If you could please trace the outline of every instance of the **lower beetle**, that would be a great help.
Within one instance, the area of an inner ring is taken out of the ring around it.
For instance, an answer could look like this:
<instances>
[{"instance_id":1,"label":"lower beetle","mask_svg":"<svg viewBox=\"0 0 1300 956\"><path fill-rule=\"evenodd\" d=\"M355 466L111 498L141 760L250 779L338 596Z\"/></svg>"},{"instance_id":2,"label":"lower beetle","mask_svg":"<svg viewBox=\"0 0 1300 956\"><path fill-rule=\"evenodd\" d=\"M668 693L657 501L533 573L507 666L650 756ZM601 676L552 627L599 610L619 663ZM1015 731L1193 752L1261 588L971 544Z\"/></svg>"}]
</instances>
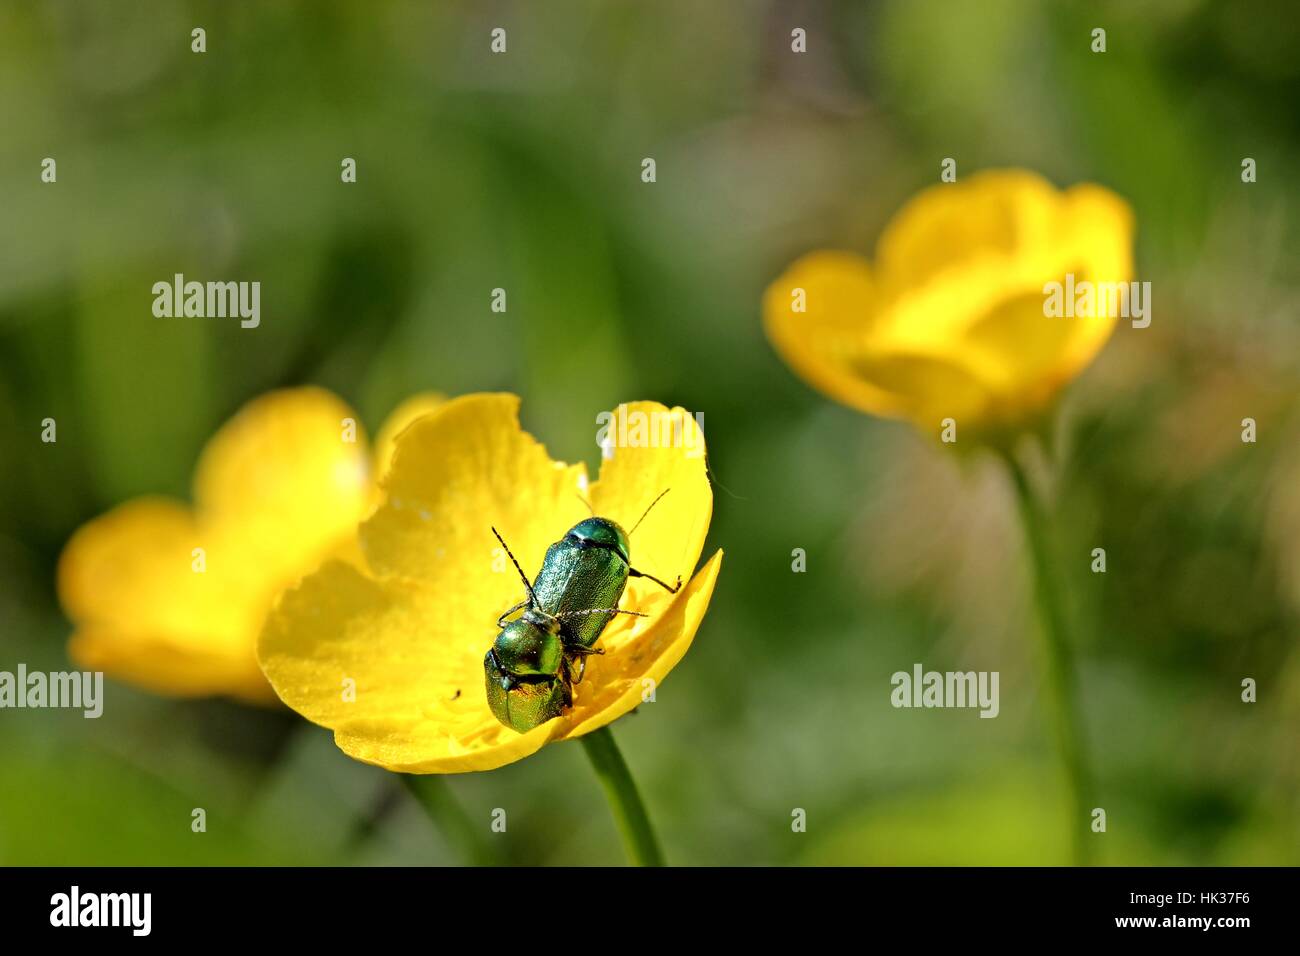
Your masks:
<instances>
[{"instance_id":1,"label":"lower beetle","mask_svg":"<svg viewBox=\"0 0 1300 956\"><path fill-rule=\"evenodd\" d=\"M522 734L557 716L573 704L572 686L582 681L586 657L604 652L594 646L607 623L617 614L647 615L617 608L629 577L646 577L675 595L682 585L679 576L674 587L630 566L629 533L611 519L592 516L573 526L562 539L549 547L535 582L531 584L498 531L492 529L518 571L528 597L501 615L496 625L501 629L484 660L487 701L498 721ZM633 533L666 491L657 496L633 528ZM509 615L522 610L521 616L508 622Z\"/></svg>"}]
</instances>

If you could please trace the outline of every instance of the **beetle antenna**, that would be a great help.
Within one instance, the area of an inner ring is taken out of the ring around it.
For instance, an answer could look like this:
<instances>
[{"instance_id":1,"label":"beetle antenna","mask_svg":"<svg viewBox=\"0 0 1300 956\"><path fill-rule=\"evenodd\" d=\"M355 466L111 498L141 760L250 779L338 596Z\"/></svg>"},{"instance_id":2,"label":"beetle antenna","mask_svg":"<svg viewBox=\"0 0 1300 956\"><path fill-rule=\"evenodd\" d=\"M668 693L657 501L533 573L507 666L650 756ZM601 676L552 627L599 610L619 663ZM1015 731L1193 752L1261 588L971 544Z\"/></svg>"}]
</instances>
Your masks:
<instances>
[{"instance_id":1,"label":"beetle antenna","mask_svg":"<svg viewBox=\"0 0 1300 956\"><path fill-rule=\"evenodd\" d=\"M532 585L531 585L519 564L499 533L493 526L492 529L493 533L501 544L514 565L529 595L531 605L535 607L539 605Z\"/></svg>"},{"instance_id":2,"label":"beetle antenna","mask_svg":"<svg viewBox=\"0 0 1300 956\"><path fill-rule=\"evenodd\" d=\"M577 498L587 507L592 517L595 517L595 512L593 507L589 501L579 493L575 493Z\"/></svg>"},{"instance_id":3,"label":"beetle antenna","mask_svg":"<svg viewBox=\"0 0 1300 956\"><path fill-rule=\"evenodd\" d=\"M713 469L708 455L706 451L705 458L706 470L709 477L713 483L724 490L730 496L738 500L748 500L747 498L738 495L720 481L716 473Z\"/></svg>"},{"instance_id":4,"label":"beetle antenna","mask_svg":"<svg viewBox=\"0 0 1300 956\"><path fill-rule=\"evenodd\" d=\"M561 612L555 616L563 620L572 617L578 617L604 613L621 614L642 617L648 617L649 615L645 613L617 608L601 608L597 609L581 609ZM602 650L596 653L603 653Z\"/></svg>"},{"instance_id":5,"label":"beetle antenna","mask_svg":"<svg viewBox=\"0 0 1300 956\"><path fill-rule=\"evenodd\" d=\"M655 498L647 508L628 534L629 539L653 508L671 489L667 488Z\"/></svg>"}]
</instances>

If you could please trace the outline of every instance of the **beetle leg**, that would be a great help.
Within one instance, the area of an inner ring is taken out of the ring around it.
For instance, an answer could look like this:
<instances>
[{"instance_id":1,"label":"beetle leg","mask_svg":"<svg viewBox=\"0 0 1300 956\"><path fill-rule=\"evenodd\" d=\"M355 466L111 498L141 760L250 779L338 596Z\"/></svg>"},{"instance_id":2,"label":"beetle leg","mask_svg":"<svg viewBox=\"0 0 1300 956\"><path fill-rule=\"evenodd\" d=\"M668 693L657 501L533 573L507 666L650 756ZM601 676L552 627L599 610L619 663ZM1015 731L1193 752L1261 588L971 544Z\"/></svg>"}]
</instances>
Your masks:
<instances>
[{"instance_id":1,"label":"beetle leg","mask_svg":"<svg viewBox=\"0 0 1300 956\"><path fill-rule=\"evenodd\" d=\"M563 683L564 698L563 705L566 708L572 707L573 702L572 687L572 680L566 679L561 683ZM566 668L566 678L569 678Z\"/></svg>"},{"instance_id":2,"label":"beetle leg","mask_svg":"<svg viewBox=\"0 0 1300 956\"><path fill-rule=\"evenodd\" d=\"M647 573L641 572L633 568L629 568L629 576L646 578L658 584L670 593L675 594L680 590L681 584L681 579L680 574L677 578L675 586L671 587L661 580Z\"/></svg>"},{"instance_id":3,"label":"beetle leg","mask_svg":"<svg viewBox=\"0 0 1300 956\"><path fill-rule=\"evenodd\" d=\"M606 652L604 648L587 648L580 646L572 646L567 649L564 666L568 683L575 685L581 683L585 675L586 659L593 655L602 655ZM575 661L577 665L577 675L572 674Z\"/></svg>"},{"instance_id":4,"label":"beetle leg","mask_svg":"<svg viewBox=\"0 0 1300 956\"><path fill-rule=\"evenodd\" d=\"M563 664L564 673L563 677L567 688L580 684L585 674L585 657L572 656L566 655ZM579 663L575 675L575 662Z\"/></svg>"}]
</instances>

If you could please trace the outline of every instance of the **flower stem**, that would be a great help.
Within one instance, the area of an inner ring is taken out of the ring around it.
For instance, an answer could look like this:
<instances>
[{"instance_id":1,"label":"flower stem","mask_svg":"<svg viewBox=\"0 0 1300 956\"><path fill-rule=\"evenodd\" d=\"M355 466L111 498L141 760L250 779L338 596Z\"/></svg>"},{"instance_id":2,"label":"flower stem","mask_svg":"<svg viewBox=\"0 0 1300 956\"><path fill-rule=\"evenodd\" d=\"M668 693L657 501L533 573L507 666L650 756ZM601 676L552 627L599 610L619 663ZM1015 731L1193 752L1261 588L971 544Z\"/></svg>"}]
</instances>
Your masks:
<instances>
[{"instance_id":1,"label":"flower stem","mask_svg":"<svg viewBox=\"0 0 1300 956\"><path fill-rule=\"evenodd\" d=\"M494 856L480 837L480 833L455 797L447 783L439 774L397 774L407 790L421 807L435 827L468 865L488 865L496 862Z\"/></svg>"},{"instance_id":2,"label":"flower stem","mask_svg":"<svg viewBox=\"0 0 1300 956\"><path fill-rule=\"evenodd\" d=\"M1091 799L1091 776L1077 694L1077 677L1067 631L1067 621L1054 572L1046 510L1022 466L1011 453L1003 455L1012 477L1027 544L1031 554L1040 632L1043 640L1057 742L1071 794L1070 834L1074 865L1088 866L1091 856L1087 825L1093 805Z\"/></svg>"},{"instance_id":3,"label":"flower stem","mask_svg":"<svg viewBox=\"0 0 1300 956\"><path fill-rule=\"evenodd\" d=\"M644 805L628 767L608 727L603 727L580 738L589 759L606 795L622 837L629 861L638 866L664 866L664 859Z\"/></svg>"}]
</instances>

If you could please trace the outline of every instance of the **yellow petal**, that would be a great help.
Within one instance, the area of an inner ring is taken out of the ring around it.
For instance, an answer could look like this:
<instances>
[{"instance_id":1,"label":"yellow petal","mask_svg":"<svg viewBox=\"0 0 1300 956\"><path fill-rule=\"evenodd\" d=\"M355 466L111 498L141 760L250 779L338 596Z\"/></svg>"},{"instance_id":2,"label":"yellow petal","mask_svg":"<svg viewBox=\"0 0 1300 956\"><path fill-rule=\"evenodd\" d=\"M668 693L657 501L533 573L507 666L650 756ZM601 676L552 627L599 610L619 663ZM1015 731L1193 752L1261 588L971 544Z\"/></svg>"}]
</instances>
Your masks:
<instances>
[{"instance_id":1,"label":"yellow petal","mask_svg":"<svg viewBox=\"0 0 1300 956\"><path fill-rule=\"evenodd\" d=\"M173 696L229 695L255 703L268 703L275 700L274 693L245 645L237 654L208 643L202 635L144 634L137 631L113 630L92 627L77 630L69 641L69 657L82 669L105 672L111 677L162 695Z\"/></svg>"},{"instance_id":2,"label":"yellow petal","mask_svg":"<svg viewBox=\"0 0 1300 956\"><path fill-rule=\"evenodd\" d=\"M269 689L259 677L252 652L252 634L260 623L254 601L269 604L268 592L251 600L244 584L246 570L216 530L200 526L185 507L168 499L142 498L121 506L82 526L69 542L60 560L58 578L60 598L69 617L80 624L68 651L79 664L160 692L179 694L229 692L266 698Z\"/></svg>"},{"instance_id":3,"label":"yellow petal","mask_svg":"<svg viewBox=\"0 0 1300 956\"><path fill-rule=\"evenodd\" d=\"M1051 184L1038 175L1022 169L980 171L956 182L932 185L908 201L890 221L877 244L877 264L883 280L893 289L914 289L951 270L982 261L1011 259L1029 252L1054 228L1058 194Z\"/></svg>"},{"instance_id":4,"label":"yellow petal","mask_svg":"<svg viewBox=\"0 0 1300 956\"><path fill-rule=\"evenodd\" d=\"M619 617L600 638L607 654L590 658L585 679L576 689L574 710L523 735L502 726L487 708L482 660L496 632L478 638L465 615L481 611L452 596L441 597L397 582L379 583L342 562L331 562L284 595L259 641L259 658L265 675L284 702L310 720L334 730L337 745L355 759L404 773L462 772L492 769L528 756L553 739L582 735L606 724L639 705L646 677L658 684L687 651L708 605L721 562L720 551L659 616L648 619Z\"/></svg>"},{"instance_id":5,"label":"yellow petal","mask_svg":"<svg viewBox=\"0 0 1300 956\"><path fill-rule=\"evenodd\" d=\"M979 421L987 415L993 397L988 383L969 363L951 354L927 354L917 349L899 350L879 349L867 353L853 363L854 370L866 380L890 390L895 397L896 414L905 416L929 433L938 433L941 421L950 417L959 423Z\"/></svg>"},{"instance_id":6,"label":"yellow petal","mask_svg":"<svg viewBox=\"0 0 1300 956\"><path fill-rule=\"evenodd\" d=\"M769 334L780 353L802 377L835 399L874 414L909 417L928 432L944 416L977 429L1019 427L1035 416L1097 354L1115 327L1115 316L1056 318L1044 314L1044 284L1073 275L1076 282L1127 282L1131 276L1132 215L1124 202L1103 188L1085 184L1060 193L1038 175L1020 170L980 172L958 183L932 186L905 205L881 234L875 285L865 265L838 253L813 254L799 261L768 290L765 312ZM810 289L809 317L793 314L788 307L789 287L802 284Z\"/></svg>"},{"instance_id":7,"label":"yellow petal","mask_svg":"<svg viewBox=\"0 0 1300 956\"><path fill-rule=\"evenodd\" d=\"M367 559L377 577L406 578L447 593L458 590L473 596L495 621L497 613L517 602L520 585L516 572L502 558L491 528L496 527L531 579L540 565L546 548L588 512L579 495L586 468L552 462L543 446L518 426L518 397L504 394L475 394L451 399L438 414L418 419L402 434L388 474L382 482L386 501L362 527L361 538Z\"/></svg>"},{"instance_id":8,"label":"yellow petal","mask_svg":"<svg viewBox=\"0 0 1300 956\"><path fill-rule=\"evenodd\" d=\"M607 653L589 659L583 682L575 690L574 709L553 721L564 725L556 737L562 739L580 736L604 726L640 705L647 690L656 689L689 648L708 607L721 565L723 551L718 551L674 600L661 607L647 619L621 617L607 627L599 642ZM649 605L637 604L638 609L649 609Z\"/></svg>"},{"instance_id":9,"label":"yellow petal","mask_svg":"<svg viewBox=\"0 0 1300 956\"><path fill-rule=\"evenodd\" d=\"M994 417L1010 422L1045 405L1062 387L1081 372L1108 340L1118 319L1114 311L1093 316L1056 317L1045 315L1043 286L1048 282L1065 283L1067 273L1073 275L1075 283L1112 284L1131 280L1132 214L1125 203L1109 191L1090 185L1077 186L1063 194L1050 236L1044 237L1037 252L1019 263L1019 285L1013 285L1008 273L1003 290L990 305L985 299L980 317L954 339L969 365L976 369L993 394Z\"/></svg>"},{"instance_id":10,"label":"yellow petal","mask_svg":"<svg viewBox=\"0 0 1300 956\"><path fill-rule=\"evenodd\" d=\"M144 498L123 505L83 526L67 544L59 566L59 595L76 628L69 651L80 662L155 691L183 695L224 693L247 699L272 699L255 659L255 640L276 593L313 569L354 530L369 501L368 454L364 433L346 441L351 410L328 392L311 388L272 393L249 404L218 432L204 450L195 477L197 509L164 499Z\"/></svg>"},{"instance_id":11,"label":"yellow petal","mask_svg":"<svg viewBox=\"0 0 1300 956\"><path fill-rule=\"evenodd\" d=\"M386 501L361 531L371 574L334 561L282 596L259 641L259 662L280 698L309 719L334 730L338 746L356 759L404 772L455 772L489 769L522 758L559 736L586 733L636 706L644 677L659 681L687 649L708 604L720 562L720 554L673 598L645 580L630 587L620 606L652 614L650 618L617 617L600 638L607 654L590 660L571 712L522 735L500 725L487 706L482 659L497 634L496 618L524 594L516 569L499 553L490 527L498 526L530 579L535 576L546 548L588 513L578 493L585 469L552 462L542 446L518 427L518 398L506 395L473 395L450 400L437 414L420 419L401 434L386 483ZM622 409L662 413L682 429L680 446L617 448L590 491L592 503L618 510L611 518L631 524L665 486L674 488L632 537L632 554L669 565L668 575L689 575L700 552L711 506L701 442L690 415L646 402Z\"/></svg>"},{"instance_id":12,"label":"yellow petal","mask_svg":"<svg viewBox=\"0 0 1300 956\"><path fill-rule=\"evenodd\" d=\"M58 567L58 589L65 611L71 619L121 625L137 624L144 630L176 630L191 623L191 608L202 592L202 580L191 570L192 550L201 546L202 536L188 507L164 498L141 498L116 508L80 527L63 550Z\"/></svg>"},{"instance_id":13,"label":"yellow petal","mask_svg":"<svg viewBox=\"0 0 1300 956\"><path fill-rule=\"evenodd\" d=\"M259 659L265 674L281 699L308 719L334 730L338 746L355 759L404 772L448 772L488 769L523 757L541 747L558 728L548 723L523 736L499 724L487 708L482 660L495 635L494 618L504 607L485 607L469 595L454 591L438 594L394 581L381 584L347 565L334 561L284 595L259 640ZM350 699L348 682L355 688L355 699Z\"/></svg>"},{"instance_id":14,"label":"yellow petal","mask_svg":"<svg viewBox=\"0 0 1300 956\"><path fill-rule=\"evenodd\" d=\"M776 351L806 382L836 400L870 414L895 416L905 413L906 401L863 376L857 367L868 338L868 332L881 304L866 261L848 252L813 252L799 259L765 291L763 310L766 331ZM806 312L795 312L792 307L792 294L800 289L805 295Z\"/></svg>"},{"instance_id":15,"label":"yellow petal","mask_svg":"<svg viewBox=\"0 0 1300 956\"><path fill-rule=\"evenodd\" d=\"M1081 265L1076 277L1099 283L1126 282L1133 280L1132 252L1135 221L1131 207L1111 191L1089 184L1083 184L1067 190L1063 216L1072 229L1070 242ZM1053 374L1062 381L1068 381L1088 365L1109 339L1117 320L1114 315L1075 322Z\"/></svg>"},{"instance_id":16,"label":"yellow petal","mask_svg":"<svg viewBox=\"0 0 1300 956\"><path fill-rule=\"evenodd\" d=\"M690 413L679 407L669 409L653 401L622 404L613 411L606 459L602 461L599 479L590 486L588 499L596 515L618 522L629 534L629 556L633 568L673 585L676 579L688 580L699 560L712 515L712 493L707 474L706 451L703 432ZM658 585L643 578L631 578L627 590L637 597L637 606L666 604L670 596ZM639 424L647 426L642 437Z\"/></svg>"},{"instance_id":17,"label":"yellow petal","mask_svg":"<svg viewBox=\"0 0 1300 956\"><path fill-rule=\"evenodd\" d=\"M392 411L379 430L376 438L374 451L375 475L381 477L387 474L391 465L397 439L406 428L417 420L440 409L447 401L446 395L434 392L422 392L407 398Z\"/></svg>"},{"instance_id":18,"label":"yellow petal","mask_svg":"<svg viewBox=\"0 0 1300 956\"><path fill-rule=\"evenodd\" d=\"M295 578L306 571L342 536L352 532L370 504L370 462L367 442L351 408L327 391L311 387L273 392L252 401L218 431L202 453L195 476L195 506L205 521L219 522L238 543L259 579Z\"/></svg>"}]
</instances>

